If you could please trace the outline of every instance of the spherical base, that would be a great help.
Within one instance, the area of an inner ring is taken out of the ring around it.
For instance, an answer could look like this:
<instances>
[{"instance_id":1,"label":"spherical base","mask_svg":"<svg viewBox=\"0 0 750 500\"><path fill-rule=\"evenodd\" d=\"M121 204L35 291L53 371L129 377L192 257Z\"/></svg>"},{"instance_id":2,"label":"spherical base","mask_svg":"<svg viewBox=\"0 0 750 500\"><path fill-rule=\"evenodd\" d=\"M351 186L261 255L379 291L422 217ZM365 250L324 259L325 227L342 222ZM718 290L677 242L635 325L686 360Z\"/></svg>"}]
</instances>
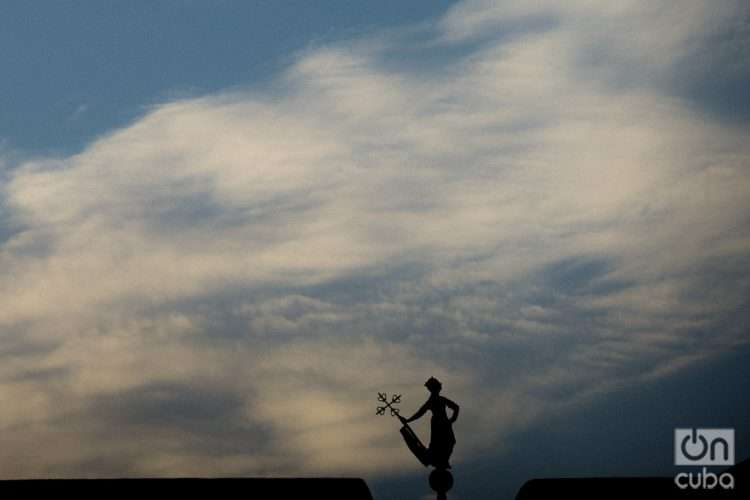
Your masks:
<instances>
[{"instance_id":1,"label":"spherical base","mask_svg":"<svg viewBox=\"0 0 750 500\"><path fill-rule=\"evenodd\" d=\"M431 488L438 493L446 493L452 488L454 480L452 474L447 469L434 469L429 476L429 483Z\"/></svg>"}]
</instances>

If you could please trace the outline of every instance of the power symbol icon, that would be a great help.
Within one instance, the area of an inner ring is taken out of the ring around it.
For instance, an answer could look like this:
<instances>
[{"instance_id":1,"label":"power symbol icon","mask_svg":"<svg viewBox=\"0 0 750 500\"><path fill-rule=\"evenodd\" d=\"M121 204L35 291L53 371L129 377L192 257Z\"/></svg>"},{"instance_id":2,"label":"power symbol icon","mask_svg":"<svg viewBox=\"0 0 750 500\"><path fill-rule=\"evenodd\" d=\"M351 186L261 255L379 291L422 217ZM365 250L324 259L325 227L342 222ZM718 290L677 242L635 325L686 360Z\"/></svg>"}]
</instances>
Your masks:
<instances>
[{"instance_id":1,"label":"power symbol icon","mask_svg":"<svg viewBox=\"0 0 750 500\"><path fill-rule=\"evenodd\" d=\"M697 429L692 429L691 435L686 435L681 442L681 450L684 456L693 461L702 459L708 452L709 447L706 438L702 435L698 435ZM701 452L696 454L688 452L688 443L690 442L691 447L697 447L699 439L700 443Z\"/></svg>"}]
</instances>

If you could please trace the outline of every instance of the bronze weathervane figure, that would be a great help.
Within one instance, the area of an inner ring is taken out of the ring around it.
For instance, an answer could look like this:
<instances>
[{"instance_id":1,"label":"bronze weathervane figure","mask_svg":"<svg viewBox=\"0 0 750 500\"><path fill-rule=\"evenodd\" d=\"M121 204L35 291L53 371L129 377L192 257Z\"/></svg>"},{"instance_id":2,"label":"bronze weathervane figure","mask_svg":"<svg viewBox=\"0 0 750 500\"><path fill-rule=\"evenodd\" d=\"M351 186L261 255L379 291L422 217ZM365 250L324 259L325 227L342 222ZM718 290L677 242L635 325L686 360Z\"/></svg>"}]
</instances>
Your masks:
<instances>
[{"instance_id":1,"label":"bronze weathervane figure","mask_svg":"<svg viewBox=\"0 0 750 500\"><path fill-rule=\"evenodd\" d=\"M430 393L429 399L409 418L405 418L400 415L399 409L393 406L401 402L401 395L394 395L389 403L385 393L378 393L378 400L384 405L377 408L377 415L384 415L386 409L390 409L390 414L397 417L403 425L400 431L408 447L419 461L425 466L431 466L435 467L429 477L429 483L433 490L437 492L437 500L447 499L446 494L453 485L453 475L448 471L451 467L449 460L456 442L453 430L453 424L457 419L459 412L459 406L451 400L441 395L442 385L436 378L430 377L425 384ZM430 439L429 446L425 447L408 424L422 417L429 410L431 414ZM453 413L448 417L449 408Z\"/></svg>"}]
</instances>

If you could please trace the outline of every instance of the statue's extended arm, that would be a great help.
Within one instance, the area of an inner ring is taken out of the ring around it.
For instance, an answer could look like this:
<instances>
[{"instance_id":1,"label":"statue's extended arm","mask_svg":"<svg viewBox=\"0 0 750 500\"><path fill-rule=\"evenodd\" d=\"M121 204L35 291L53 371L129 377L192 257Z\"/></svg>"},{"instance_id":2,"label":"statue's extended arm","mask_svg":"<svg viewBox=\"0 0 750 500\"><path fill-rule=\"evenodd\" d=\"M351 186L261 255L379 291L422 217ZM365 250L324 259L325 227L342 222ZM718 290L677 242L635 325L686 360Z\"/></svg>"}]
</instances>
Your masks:
<instances>
[{"instance_id":1,"label":"statue's extended arm","mask_svg":"<svg viewBox=\"0 0 750 500\"><path fill-rule=\"evenodd\" d=\"M420 418L424 415L428 408L428 404L426 401L426 403L422 405L416 413L411 417L407 419L404 418L399 415L399 419L405 424L411 422Z\"/></svg>"}]
</instances>

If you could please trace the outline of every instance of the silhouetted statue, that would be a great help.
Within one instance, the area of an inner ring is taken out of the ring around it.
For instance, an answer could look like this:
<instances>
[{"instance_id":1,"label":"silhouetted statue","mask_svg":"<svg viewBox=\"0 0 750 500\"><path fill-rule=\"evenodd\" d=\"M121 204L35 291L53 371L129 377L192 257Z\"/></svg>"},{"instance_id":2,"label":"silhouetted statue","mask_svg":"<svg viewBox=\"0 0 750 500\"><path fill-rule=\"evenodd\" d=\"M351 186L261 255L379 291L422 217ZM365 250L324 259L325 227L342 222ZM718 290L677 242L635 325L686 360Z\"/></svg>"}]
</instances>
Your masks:
<instances>
[{"instance_id":1,"label":"silhouetted statue","mask_svg":"<svg viewBox=\"0 0 750 500\"><path fill-rule=\"evenodd\" d=\"M450 469L449 459L452 453L456 441L452 427L459 414L459 406L454 402L440 395L442 385L436 378L432 377L424 384L430 392L430 397L413 416L407 419L397 414L401 422L405 427L409 423L422 417L428 409L432 412L430 441L427 451L427 461L438 469ZM448 418L446 408L452 409L452 416Z\"/></svg>"},{"instance_id":2,"label":"silhouetted statue","mask_svg":"<svg viewBox=\"0 0 750 500\"><path fill-rule=\"evenodd\" d=\"M429 476L429 485L437 494L437 500L447 500L447 492L453 487L453 477L450 471L449 460L456 442L452 427L459 414L459 406L454 402L440 395L442 385L436 378L432 377L424 384L430 392L430 397L413 416L407 419L400 415L400 409L396 406L401 403L401 394L394 394L389 401L386 393L378 393L378 400L380 404L376 410L376 415L386 415L386 410L390 410L391 416L396 416L402 424L400 431L408 448L426 468L431 465L435 467ZM422 417L429 409L432 413L430 443L427 449L407 423ZM447 408L452 409L452 415L448 419Z\"/></svg>"}]
</instances>

